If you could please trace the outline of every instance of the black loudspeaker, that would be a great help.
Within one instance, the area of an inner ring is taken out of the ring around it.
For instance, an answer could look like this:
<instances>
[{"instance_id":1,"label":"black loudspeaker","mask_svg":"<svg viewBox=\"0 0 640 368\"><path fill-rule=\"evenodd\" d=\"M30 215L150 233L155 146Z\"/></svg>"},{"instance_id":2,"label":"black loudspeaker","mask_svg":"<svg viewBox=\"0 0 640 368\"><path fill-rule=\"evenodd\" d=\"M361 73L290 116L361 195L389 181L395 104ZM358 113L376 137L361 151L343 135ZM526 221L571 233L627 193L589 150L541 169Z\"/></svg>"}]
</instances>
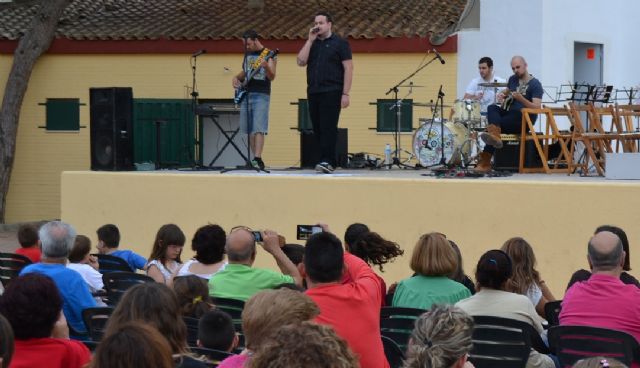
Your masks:
<instances>
[{"instance_id":1,"label":"black loudspeaker","mask_svg":"<svg viewBox=\"0 0 640 368\"><path fill-rule=\"evenodd\" d=\"M112 88L90 88L90 133L91 169L102 171L122 171L134 169L133 146L133 94L131 88Z\"/></svg>"},{"instance_id":2,"label":"black loudspeaker","mask_svg":"<svg viewBox=\"0 0 640 368\"><path fill-rule=\"evenodd\" d=\"M312 131L301 131L300 138L300 148L301 152L300 154L301 166L303 168L314 168L320 159L320 150ZM348 164L348 128L338 128L336 151L336 162L338 167L346 168Z\"/></svg>"},{"instance_id":3,"label":"black loudspeaker","mask_svg":"<svg viewBox=\"0 0 640 368\"><path fill-rule=\"evenodd\" d=\"M494 169L500 171L511 171L516 172L519 170L520 140L520 135L503 135L503 149L496 149L494 156ZM532 139L525 142L525 149L524 168L537 168L542 167L542 162Z\"/></svg>"}]
</instances>

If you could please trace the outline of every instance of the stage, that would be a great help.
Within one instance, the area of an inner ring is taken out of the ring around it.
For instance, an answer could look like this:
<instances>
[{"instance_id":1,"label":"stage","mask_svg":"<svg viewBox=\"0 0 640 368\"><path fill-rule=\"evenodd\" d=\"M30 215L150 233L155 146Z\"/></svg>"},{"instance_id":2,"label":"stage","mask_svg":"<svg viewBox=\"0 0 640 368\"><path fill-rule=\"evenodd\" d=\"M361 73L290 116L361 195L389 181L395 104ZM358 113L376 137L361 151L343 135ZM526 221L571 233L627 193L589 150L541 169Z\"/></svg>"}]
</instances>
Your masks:
<instances>
[{"instance_id":1,"label":"stage","mask_svg":"<svg viewBox=\"0 0 640 368\"><path fill-rule=\"evenodd\" d=\"M177 223L188 237L183 259L191 255L190 240L197 228L207 223L217 223L227 230L236 225L246 225L256 229L273 228L295 244L296 225L326 222L341 239L347 226L354 222L363 222L386 238L398 242L405 251L404 256L386 267L383 275L388 284L413 274L408 266L412 248L421 234L433 231L444 233L461 247L467 274L472 275L478 258L486 250L500 247L510 236L522 236L533 245L542 276L557 297L561 298L571 273L578 268L587 268L586 247L589 237L598 225L615 224L626 230L633 248L632 268L640 269L640 262L634 245L640 242L640 229L637 224L640 213L640 181L611 181L603 178L561 174L517 174L507 177L475 178L439 178L426 176L427 170L338 170L332 175L316 174L313 170L273 170L269 174L246 171L231 172L166 170L141 172L63 172L62 177L61 203L62 219L73 224L80 234L86 234L95 242L95 231L101 224L114 223L120 228L122 235L121 247L132 249L148 257L156 230L164 223ZM257 266L276 267L274 261L261 252L257 261Z\"/></svg>"}]
</instances>

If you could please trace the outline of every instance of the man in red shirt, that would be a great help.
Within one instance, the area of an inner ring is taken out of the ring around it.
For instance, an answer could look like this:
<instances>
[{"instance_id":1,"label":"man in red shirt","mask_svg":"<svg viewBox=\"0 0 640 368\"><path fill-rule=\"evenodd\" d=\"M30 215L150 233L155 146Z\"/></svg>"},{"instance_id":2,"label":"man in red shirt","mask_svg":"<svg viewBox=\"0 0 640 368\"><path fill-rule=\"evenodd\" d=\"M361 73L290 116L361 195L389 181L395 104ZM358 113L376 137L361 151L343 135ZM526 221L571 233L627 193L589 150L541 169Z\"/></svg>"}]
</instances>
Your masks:
<instances>
[{"instance_id":1,"label":"man in red shirt","mask_svg":"<svg viewBox=\"0 0 640 368\"><path fill-rule=\"evenodd\" d=\"M389 365L385 356L380 333L380 312L382 296L380 280L369 266L359 258L344 252L340 240L334 235L328 232L321 232L313 235L306 243L304 261L299 267L302 275L306 278L308 289L306 293L320 307L320 314L314 321L332 326L338 335L347 341L349 346L358 358L362 368L388 368ZM347 275L348 282L342 283L344 271Z\"/></svg>"},{"instance_id":2,"label":"man in red shirt","mask_svg":"<svg viewBox=\"0 0 640 368\"><path fill-rule=\"evenodd\" d=\"M625 259L625 254L619 237L612 232L604 231L594 235L588 243L588 260L592 270L592 275L587 281L575 283L566 293L562 303L562 308L559 318L561 325L584 325L619 330L632 335L640 342L640 290L634 285L624 284L620 279Z\"/></svg>"}]
</instances>

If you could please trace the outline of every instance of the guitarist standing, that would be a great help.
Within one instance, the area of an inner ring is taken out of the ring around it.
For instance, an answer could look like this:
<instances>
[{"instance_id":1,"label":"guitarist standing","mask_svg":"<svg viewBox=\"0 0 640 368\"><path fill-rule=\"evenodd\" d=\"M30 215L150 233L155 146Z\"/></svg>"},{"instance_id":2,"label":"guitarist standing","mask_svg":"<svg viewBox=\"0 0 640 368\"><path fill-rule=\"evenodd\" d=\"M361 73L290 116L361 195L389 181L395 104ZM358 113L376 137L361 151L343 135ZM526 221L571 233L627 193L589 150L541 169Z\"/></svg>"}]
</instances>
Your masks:
<instances>
[{"instance_id":1,"label":"guitarist standing","mask_svg":"<svg viewBox=\"0 0 640 368\"><path fill-rule=\"evenodd\" d=\"M487 118L488 122L487 131L481 134L481 138L486 144L483 151L480 155L475 171L481 173L485 173L491 170L491 158L496 148L502 148L502 143L500 135L503 132L510 134L519 134L521 131L522 108L540 108L543 94L543 88L539 80L533 77L527 70L527 64L525 60L522 56L514 56L511 60L511 67L514 74L508 79L508 88L498 94L498 101L502 106L490 105L487 110ZM532 116L533 123L538 116Z\"/></svg>"},{"instance_id":2,"label":"guitarist standing","mask_svg":"<svg viewBox=\"0 0 640 368\"><path fill-rule=\"evenodd\" d=\"M236 90L236 94L248 92L240 101L240 132L250 135L249 144L255 158L251 161L252 166L264 169L265 165L262 158L265 136L268 132L268 119L270 102L271 82L275 77L277 61L275 55L263 46L256 31L248 29L243 35L243 40L246 50L246 55L241 72L232 78L232 85Z\"/></svg>"}]
</instances>

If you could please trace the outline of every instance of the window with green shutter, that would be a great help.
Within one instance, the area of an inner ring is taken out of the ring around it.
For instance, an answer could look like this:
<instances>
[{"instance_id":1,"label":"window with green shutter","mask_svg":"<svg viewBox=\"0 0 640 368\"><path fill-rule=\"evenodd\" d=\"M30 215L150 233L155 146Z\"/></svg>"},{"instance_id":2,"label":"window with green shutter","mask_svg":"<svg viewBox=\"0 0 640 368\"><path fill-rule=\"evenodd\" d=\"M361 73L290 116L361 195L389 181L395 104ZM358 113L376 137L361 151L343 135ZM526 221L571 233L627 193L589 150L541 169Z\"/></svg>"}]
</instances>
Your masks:
<instances>
[{"instance_id":1,"label":"window with green shutter","mask_svg":"<svg viewBox=\"0 0 640 368\"><path fill-rule=\"evenodd\" d=\"M377 107L377 115L376 132L396 132L396 110L394 106L396 102L394 99L378 99L376 103ZM412 132L412 127L413 113L412 109L413 99L406 99L401 102L400 132Z\"/></svg>"}]
</instances>

